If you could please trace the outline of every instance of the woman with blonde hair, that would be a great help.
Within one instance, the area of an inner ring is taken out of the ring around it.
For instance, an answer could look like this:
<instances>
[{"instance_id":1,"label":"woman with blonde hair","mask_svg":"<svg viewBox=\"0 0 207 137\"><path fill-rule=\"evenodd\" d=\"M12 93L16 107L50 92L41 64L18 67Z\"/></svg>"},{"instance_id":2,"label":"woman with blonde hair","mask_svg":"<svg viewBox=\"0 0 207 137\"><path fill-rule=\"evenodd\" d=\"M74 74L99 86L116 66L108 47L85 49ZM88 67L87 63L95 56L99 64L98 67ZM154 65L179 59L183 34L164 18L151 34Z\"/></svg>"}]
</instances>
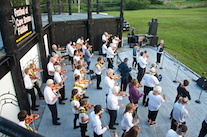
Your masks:
<instances>
[{"instance_id":1,"label":"woman with blonde hair","mask_svg":"<svg viewBox=\"0 0 207 137\"><path fill-rule=\"evenodd\" d=\"M123 117L121 123L122 130L124 131L122 135L122 137L123 137L125 132L127 131L132 127L139 123L139 120L135 120L137 121L133 123L132 124L133 120L132 114L134 110L135 109L139 106L137 105L132 104L134 103L128 103L126 106L124 113L123 112Z\"/></svg>"}]
</instances>

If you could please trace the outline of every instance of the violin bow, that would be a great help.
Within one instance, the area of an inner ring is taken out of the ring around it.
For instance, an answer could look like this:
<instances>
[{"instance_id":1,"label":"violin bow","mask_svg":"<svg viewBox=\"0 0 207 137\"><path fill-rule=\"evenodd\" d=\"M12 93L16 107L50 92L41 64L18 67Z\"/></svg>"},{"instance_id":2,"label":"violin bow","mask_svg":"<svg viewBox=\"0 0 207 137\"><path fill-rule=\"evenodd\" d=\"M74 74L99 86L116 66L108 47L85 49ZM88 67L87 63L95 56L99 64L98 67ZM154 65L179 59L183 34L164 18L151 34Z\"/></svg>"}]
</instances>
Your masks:
<instances>
[{"instance_id":1,"label":"violin bow","mask_svg":"<svg viewBox=\"0 0 207 137\"><path fill-rule=\"evenodd\" d=\"M102 116L103 119L103 123L104 121L105 127L107 125L104 118ZM111 134L110 129L108 129L108 131L110 135L110 137L112 137Z\"/></svg>"}]
</instances>

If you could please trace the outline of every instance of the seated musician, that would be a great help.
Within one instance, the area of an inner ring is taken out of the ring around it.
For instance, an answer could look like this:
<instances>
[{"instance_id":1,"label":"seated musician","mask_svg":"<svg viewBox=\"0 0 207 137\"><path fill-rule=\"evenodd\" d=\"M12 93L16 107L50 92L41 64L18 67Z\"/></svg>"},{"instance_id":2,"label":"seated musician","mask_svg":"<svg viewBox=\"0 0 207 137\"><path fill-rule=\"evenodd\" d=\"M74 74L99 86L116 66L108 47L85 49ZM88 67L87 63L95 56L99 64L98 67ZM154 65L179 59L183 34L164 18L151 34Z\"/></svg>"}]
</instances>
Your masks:
<instances>
[{"instance_id":1,"label":"seated musician","mask_svg":"<svg viewBox=\"0 0 207 137\"><path fill-rule=\"evenodd\" d=\"M86 90L85 92L85 88L89 85L87 84L82 83L84 84L80 84L81 79L80 76L80 75L75 74L75 81L73 85L73 89L78 89L78 94L81 96L83 96L83 98L88 98L88 96L85 96Z\"/></svg>"},{"instance_id":2,"label":"seated musician","mask_svg":"<svg viewBox=\"0 0 207 137\"><path fill-rule=\"evenodd\" d=\"M53 44L52 47L52 48L54 52L52 52L52 56L54 54L59 54L57 55L62 56L61 53L62 50L63 52L64 48L58 48L57 45Z\"/></svg>"},{"instance_id":3,"label":"seated musician","mask_svg":"<svg viewBox=\"0 0 207 137\"><path fill-rule=\"evenodd\" d=\"M33 131L33 129L26 123L26 119L30 118L29 117L28 114L26 110L22 110L18 113L18 117L17 115L19 121L20 121L18 124L18 125L31 131ZM39 115L34 116L37 118L39 118ZM37 130L34 130L34 133L37 133Z\"/></svg>"}]
</instances>

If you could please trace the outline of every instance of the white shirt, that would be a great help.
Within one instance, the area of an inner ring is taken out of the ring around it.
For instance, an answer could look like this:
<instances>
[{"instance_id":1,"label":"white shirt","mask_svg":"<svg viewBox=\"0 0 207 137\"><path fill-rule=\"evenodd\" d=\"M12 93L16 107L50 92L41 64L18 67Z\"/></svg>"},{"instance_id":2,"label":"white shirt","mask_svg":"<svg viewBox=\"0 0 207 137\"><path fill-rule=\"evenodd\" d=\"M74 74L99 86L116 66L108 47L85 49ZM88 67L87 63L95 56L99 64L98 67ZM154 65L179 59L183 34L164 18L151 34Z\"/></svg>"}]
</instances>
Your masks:
<instances>
[{"instance_id":1,"label":"white shirt","mask_svg":"<svg viewBox=\"0 0 207 137\"><path fill-rule=\"evenodd\" d=\"M62 78L60 74L61 73L56 72L54 74L54 78L57 83L60 84L61 80L62 82Z\"/></svg>"},{"instance_id":2,"label":"white shirt","mask_svg":"<svg viewBox=\"0 0 207 137\"><path fill-rule=\"evenodd\" d=\"M107 53L106 57L109 58L113 58L114 56L114 52L111 47L108 47L107 51L106 55Z\"/></svg>"},{"instance_id":3,"label":"white shirt","mask_svg":"<svg viewBox=\"0 0 207 137\"><path fill-rule=\"evenodd\" d=\"M112 42L114 45L114 47L117 47L117 45L119 42L117 40L113 39Z\"/></svg>"},{"instance_id":4,"label":"white shirt","mask_svg":"<svg viewBox=\"0 0 207 137\"><path fill-rule=\"evenodd\" d=\"M73 59L74 64L76 64L76 60L79 61L80 60L80 56L74 56Z\"/></svg>"},{"instance_id":5,"label":"white shirt","mask_svg":"<svg viewBox=\"0 0 207 137\"><path fill-rule=\"evenodd\" d=\"M70 50L71 44L70 46L69 42L66 46L66 52L69 56Z\"/></svg>"},{"instance_id":6,"label":"white shirt","mask_svg":"<svg viewBox=\"0 0 207 137\"><path fill-rule=\"evenodd\" d=\"M94 111L92 111L89 116L90 118L91 127L93 130L97 135L101 135L107 130L106 127L102 128L101 120L100 119L98 115L95 115Z\"/></svg>"},{"instance_id":7,"label":"white shirt","mask_svg":"<svg viewBox=\"0 0 207 137\"><path fill-rule=\"evenodd\" d=\"M108 39L105 35L104 33L102 36L102 41L104 42L108 40Z\"/></svg>"},{"instance_id":8,"label":"white shirt","mask_svg":"<svg viewBox=\"0 0 207 137\"><path fill-rule=\"evenodd\" d=\"M78 91L78 92L79 95L83 95L83 91L86 91L81 89L83 88L77 87L73 87L73 89L77 89ZM88 85L86 84L76 84L81 86L85 89Z\"/></svg>"},{"instance_id":9,"label":"white shirt","mask_svg":"<svg viewBox=\"0 0 207 137\"><path fill-rule=\"evenodd\" d=\"M89 118L88 114L84 113L79 113L79 122L83 124L87 123L89 121L82 122L81 117L84 117L84 119L88 119ZM79 110L82 109L86 110L85 109L84 107L80 107Z\"/></svg>"},{"instance_id":10,"label":"white shirt","mask_svg":"<svg viewBox=\"0 0 207 137\"><path fill-rule=\"evenodd\" d=\"M51 71L55 71L54 64L51 62L50 61L47 65L48 74L51 76L54 76L54 73L49 72Z\"/></svg>"},{"instance_id":11,"label":"white shirt","mask_svg":"<svg viewBox=\"0 0 207 137\"><path fill-rule=\"evenodd\" d=\"M85 45L82 46L82 51L85 56L85 50L87 49Z\"/></svg>"},{"instance_id":12,"label":"white shirt","mask_svg":"<svg viewBox=\"0 0 207 137\"><path fill-rule=\"evenodd\" d=\"M147 64L146 60L141 56L138 57L138 62L141 68L145 68Z\"/></svg>"},{"instance_id":13,"label":"white shirt","mask_svg":"<svg viewBox=\"0 0 207 137\"><path fill-rule=\"evenodd\" d=\"M76 42L76 43L80 43L85 41L80 39L82 38L78 38Z\"/></svg>"},{"instance_id":14,"label":"white shirt","mask_svg":"<svg viewBox=\"0 0 207 137\"><path fill-rule=\"evenodd\" d=\"M182 123L185 122L185 118L189 117L189 115L187 109L184 108L186 107L182 104L178 102L177 101L174 105L173 110L173 119L175 119L177 121Z\"/></svg>"},{"instance_id":15,"label":"white shirt","mask_svg":"<svg viewBox=\"0 0 207 137\"><path fill-rule=\"evenodd\" d=\"M121 123L121 126L123 130L127 130L131 128L132 126L133 128L133 122L132 124L133 120L132 113L126 112L123 116Z\"/></svg>"},{"instance_id":16,"label":"white shirt","mask_svg":"<svg viewBox=\"0 0 207 137\"><path fill-rule=\"evenodd\" d=\"M55 91L53 92L51 88L47 86L44 88L44 96L46 104L48 104L52 105L56 103L57 99L56 99L53 101L52 101L55 96L56 98Z\"/></svg>"},{"instance_id":17,"label":"white shirt","mask_svg":"<svg viewBox=\"0 0 207 137\"><path fill-rule=\"evenodd\" d=\"M72 57L74 56L74 52L75 50L72 46L68 44L66 48L67 50L66 51L69 56Z\"/></svg>"},{"instance_id":18,"label":"white shirt","mask_svg":"<svg viewBox=\"0 0 207 137\"><path fill-rule=\"evenodd\" d=\"M148 107L150 111L157 111L160 107L165 101L161 95L153 95L153 91L150 91L148 95L149 100Z\"/></svg>"},{"instance_id":19,"label":"white shirt","mask_svg":"<svg viewBox=\"0 0 207 137\"><path fill-rule=\"evenodd\" d=\"M123 99L122 96L115 96L111 91L107 97L107 106L109 110L119 110L118 100L122 100Z\"/></svg>"},{"instance_id":20,"label":"white shirt","mask_svg":"<svg viewBox=\"0 0 207 137\"><path fill-rule=\"evenodd\" d=\"M110 90L114 87L115 81L107 76L106 76L104 80L105 86L105 94L110 94L108 93L112 91Z\"/></svg>"},{"instance_id":21,"label":"white shirt","mask_svg":"<svg viewBox=\"0 0 207 137\"><path fill-rule=\"evenodd\" d=\"M159 82L157 78L158 77L156 77L153 75L149 74L145 74L143 78L145 81L144 80L144 85L148 87L154 87L159 84Z\"/></svg>"},{"instance_id":22,"label":"white shirt","mask_svg":"<svg viewBox=\"0 0 207 137\"><path fill-rule=\"evenodd\" d=\"M28 129L25 124L26 124L25 121L21 121L17 124L20 126L26 129ZM33 129L27 124L30 128L33 132Z\"/></svg>"},{"instance_id":23,"label":"white shirt","mask_svg":"<svg viewBox=\"0 0 207 137\"><path fill-rule=\"evenodd\" d=\"M76 105L79 109L80 105L79 101L75 100L72 100L71 103L72 108L72 112L75 114L79 114L78 110L75 109L75 107Z\"/></svg>"},{"instance_id":24,"label":"white shirt","mask_svg":"<svg viewBox=\"0 0 207 137\"><path fill-rule=\"evenodd\" d=\"M175 131L171 129L167 132L166 137L183 137L179 135L175 132L177 131Z\"/></svg>"},{"instance_id":25,"label":"white shirt","mask_svg":"<svg viewBox=\"0 0 207 137\"><path fill-rule=\"evenodd\" d=\"M101 69L101 66L97 64L95 67L96 67L95 72L97 75L101 75L101 71L98 70L98 68Z\"/></svg>"},{"instance_id":26,"label":"white shirt","mask_svg":"<svg viewBox=\"0 0 207 137\"><path fill-rule=\"evenodd\" d=\"M33 84L31 80L29 75L25 75L23 81L24 79L24 84L26 89L32 89L33 88Z\"/></svg>"},{"instance_id":27,"label":"white shirt","mask_svg":"<svg viewBox=\"0 0 207 137\"><path fill-rule=\"evenodd\" d=\"M77 69L75 69L74 72L74 77L75 79L75 74L79 75L81 80L82 80L83 74L81 74L81 72Z\"/></svg>"},{"instance_id":28,"label":"white shirt","mask_svg":"<svg viewBox=\"0 0 207 137\"><path fill-rule=\"evenodd\" d=\"M107 50L106 51L107 47L104 43L102 46L102 54L106 54Z\"/></svg>"}]
</instances>

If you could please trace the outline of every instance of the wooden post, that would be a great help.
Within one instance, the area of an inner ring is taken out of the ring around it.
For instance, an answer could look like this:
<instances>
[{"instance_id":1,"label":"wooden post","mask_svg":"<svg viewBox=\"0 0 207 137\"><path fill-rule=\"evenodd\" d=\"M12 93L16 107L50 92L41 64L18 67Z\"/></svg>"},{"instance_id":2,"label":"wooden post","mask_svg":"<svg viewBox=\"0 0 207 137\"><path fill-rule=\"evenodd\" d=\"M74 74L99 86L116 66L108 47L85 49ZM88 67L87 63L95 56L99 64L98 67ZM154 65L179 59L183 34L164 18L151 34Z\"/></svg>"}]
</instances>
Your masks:
<instances>
[{"instance_id":1,"label":"wooden post","mask_svg":"<svg viewBox=\"0 0 207 137\"><path fill-rule=\"evenodd\" d=\"M120 18L119 27L120 25L119 30L120 28L119 33L119 39L122 40L123 24L124 16L123 18L124 10L124 0L121 0L121 3L120 8L121 6L120 13ZM122 41L120 42L119 43L118 47L121 47L122 43Z\"/></svg>"},{"instance_id":2,"label":"wooden post","mask_svg":"<svg viewBox=\"0 0 207 137\"><path fill-rule=\"evenodd\" d=\"M58 3L59 13L60 15L62 11L61 10L61 0L58 0Z\"/></svg>"},{"instance_id":3,"label":"wooden post","mask_svg":"<svg viewBox=\"0 0 207 137\"><path fill-rule=\"evenodd\" d=\"M95 44L93 42L93 38L92 33L93 35L92 22L92 4L91 0L88 0L88 26L87 31L88 29L87 33L88 31L88 37L90 40L89 39L89 44L93 44L91 45Z\"/></svg>"},{"instance_id":4,"label":"wooden post","mask_svg":"<svg viewBox=\"0 0 207 137\"><path fill-rule=\"evenodd\" d=\"M72 15L71 8L71 0L68 0L69 13L69 15Z\"/></svg>"},{"instance_id":5,"label":"wooden post","mask_svg":"<svg viewBox=\"0 0 207 137\"><path fill-rule=\"evenodd\" d=\"M97 14L99 14L99 0L97 0Z\"/></svg>"}]
</instances>

